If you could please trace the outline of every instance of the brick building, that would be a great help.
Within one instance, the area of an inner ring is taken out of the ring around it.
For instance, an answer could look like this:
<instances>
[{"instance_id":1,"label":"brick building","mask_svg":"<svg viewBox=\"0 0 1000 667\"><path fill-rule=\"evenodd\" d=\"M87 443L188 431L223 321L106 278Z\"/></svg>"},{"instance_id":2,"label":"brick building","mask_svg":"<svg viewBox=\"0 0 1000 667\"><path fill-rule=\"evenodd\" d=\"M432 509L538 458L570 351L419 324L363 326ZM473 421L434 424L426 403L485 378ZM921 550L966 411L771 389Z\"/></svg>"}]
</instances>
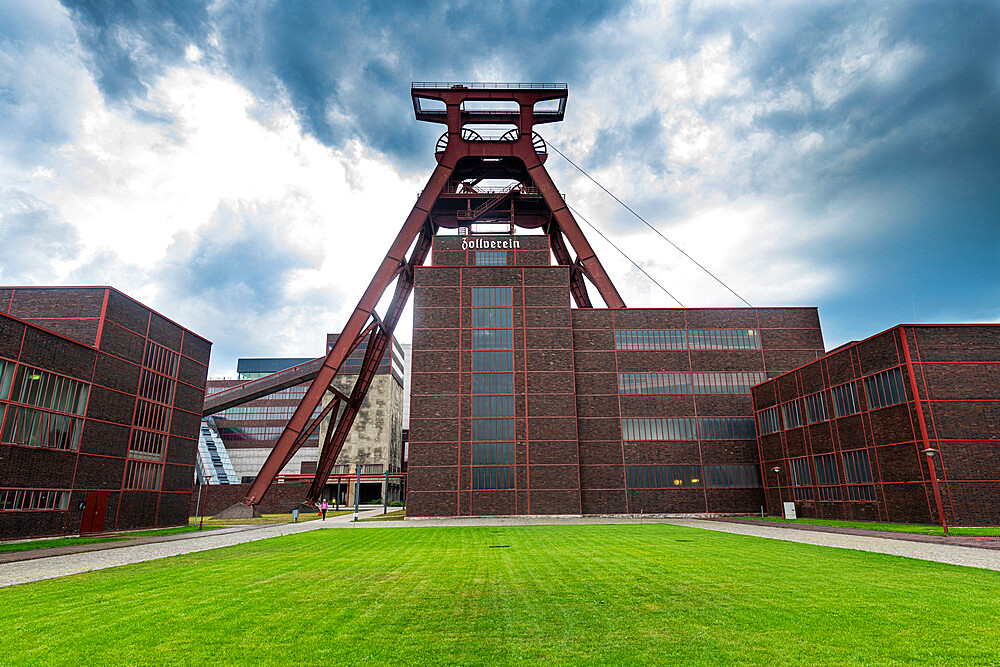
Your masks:
<instances>
[{"instance_id":1,"label":"brick building","mask_svg":"<svg viewBox=\"0 0 1000 667\"><path fill-rule=\"evenodd\" d=\"M193 467L211 343L110 287L0 289L0 538L178 525L186 523L194 474Z\"/></svg>"},{"instance_id":2,"label":"brick building","mask_svg":"<svg viewBox=\"0 0 1000 667\"><path fill-rule=\"evenodd\" d=\"M582 514L657 512L756 512L763 503L750 393L750 386L816 359L824 353L818 317L815 308L699 309L571 309L569 267L550 265L549 236L434 236L431 266L416 267L409 453L408 514L412 516L510 514Z\"/></svg>"},{"instance_id":3,"label":"brick building","mask_svg":"<svg viewBox=\"0 0 1000 667\"><path fill-rule=\"evenodd\" d=\"M753 395L768 512L781 515L784 502L794 502L798 516L937 524L939 520L926 450L933 455L945 517L950 524L995 524L1000 522L1000 325L900 325L865 340L840 347L816 361L753 388Z\"/></svg>"}]
</instances>

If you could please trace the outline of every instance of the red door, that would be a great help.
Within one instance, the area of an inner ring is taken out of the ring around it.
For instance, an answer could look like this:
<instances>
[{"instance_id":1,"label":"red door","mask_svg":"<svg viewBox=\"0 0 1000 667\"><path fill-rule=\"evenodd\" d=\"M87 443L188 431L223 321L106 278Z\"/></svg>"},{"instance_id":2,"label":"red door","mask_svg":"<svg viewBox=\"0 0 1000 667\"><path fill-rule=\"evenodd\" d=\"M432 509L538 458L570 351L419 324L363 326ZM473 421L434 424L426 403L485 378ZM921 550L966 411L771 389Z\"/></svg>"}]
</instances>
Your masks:
<instances>
[{"instance_id":1,"label":"red door","mask_svg":"<svg viewBox=\"0 0 1000 667\"><path fill-rule=\"evenodd\" d=\"M94 492L92 491L87 493L80 531L81 534L90 533L99 533L104 531L104 522L108 496L108 492Z\"/></svg>"}]
</instances>

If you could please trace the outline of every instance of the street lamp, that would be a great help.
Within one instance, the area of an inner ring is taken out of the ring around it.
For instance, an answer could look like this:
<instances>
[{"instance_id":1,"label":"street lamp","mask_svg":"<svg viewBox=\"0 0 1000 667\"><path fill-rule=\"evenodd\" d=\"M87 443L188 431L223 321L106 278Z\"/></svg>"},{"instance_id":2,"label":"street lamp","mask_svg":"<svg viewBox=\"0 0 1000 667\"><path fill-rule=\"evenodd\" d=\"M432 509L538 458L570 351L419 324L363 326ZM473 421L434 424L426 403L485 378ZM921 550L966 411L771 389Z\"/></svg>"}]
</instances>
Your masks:
<instances>
[{"instance_id":1,"label":"street lamp","mask_svg":"<svg viewBox=\"0 0 1000 667\"><path fill-rule=\"evenodd\" d=\"M949 534L945 516L933 458L939 451L929 446L921 452L927 456L927 459L929 472L931 479L937 510L944 534Z\"/></svg>"},{"instance_id":2,"label":"street lamp","mask_svg":"<svg viewBox=\"0 0 1000 667\"><path fill-rule=\"evenodd\" d=\"M779 499L779 507L781 508L782 518L785 518L783 502L781 491L780 482L780 477L779 475L781 468L780 466L775 466L770 469L775 473L776 479L776 490L778 491Z\"/></svg>"}]
</instances>

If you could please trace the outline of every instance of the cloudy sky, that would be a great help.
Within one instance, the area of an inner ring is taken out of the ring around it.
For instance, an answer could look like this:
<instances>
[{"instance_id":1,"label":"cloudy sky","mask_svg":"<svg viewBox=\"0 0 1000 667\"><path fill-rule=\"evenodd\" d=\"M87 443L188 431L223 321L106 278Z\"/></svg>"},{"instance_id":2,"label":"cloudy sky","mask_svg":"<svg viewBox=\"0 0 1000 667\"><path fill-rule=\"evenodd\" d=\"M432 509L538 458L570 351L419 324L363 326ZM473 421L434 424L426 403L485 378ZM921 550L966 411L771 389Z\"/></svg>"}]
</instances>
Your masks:
<instances>
[{"instance_id":1,"label":"cloudy sky","mask_svg":"<svg viewBox=\"0 0 1000 667\"><path fill-rule=\"evenodd\" d=\"M237 356L313 356L321 352L326 331L339 331L433 168L433 144L442 128L413 120L408 85L413 81L567 81L570 93L565 122L540 128L544 136L755 305L818 305L828 348L904 322L1000 320L1000 2L578 2L258 2L170 0L100 1L0 0L0 284L111 284L215 342L211 375L232 374ZM740 303L555 154L546 165L570 202L688 306L726 306ZM674 306L671 300L591 232L591 240L630 306ZM398 335L409 340L408 319Z\"/></svg>"}]
</instances>

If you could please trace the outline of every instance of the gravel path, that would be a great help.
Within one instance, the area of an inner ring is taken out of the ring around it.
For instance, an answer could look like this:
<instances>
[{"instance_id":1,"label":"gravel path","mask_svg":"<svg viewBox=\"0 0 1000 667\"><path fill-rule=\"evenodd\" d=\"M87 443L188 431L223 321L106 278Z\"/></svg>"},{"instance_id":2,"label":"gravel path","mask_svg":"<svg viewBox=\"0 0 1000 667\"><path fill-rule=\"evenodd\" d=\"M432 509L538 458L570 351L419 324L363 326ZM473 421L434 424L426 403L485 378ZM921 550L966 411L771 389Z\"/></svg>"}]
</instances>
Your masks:
<instances>
[{"instance_id":1,"label":"gravel path","mask_svg":"<svg viewBox=\"0 0 1000 667\"><path fill-rule=\"evenodd\" d=\"M387 521L351 522L352 514L347 514L319 521L197 533L188 538L34 559L0 565L0 588L25 583L222 547L319 529L375 529L397 527L416 529L433 526L504 526L661 523L750 536L838 548L851 549L1000 571L1000 550L871 536L785 529L781 527L689 518L648 517L643 519L627 517L513 517ZM381 509L363 511L360 518L373 518L382 514Z\"/></svg>"},{"instance_id":2,"label":"gravel path","mask_svg":"<svg viewBox=\"0 0 1000 667\"><path fill-rule=\"evenodd\" d=\"M672 524L722 532L846 549L851 549L985 569L1000 571L1000 550L951 545L869 536L813 531L788 530L778 527L725 522L717 520L671 519Z\"/></svg>"},{"instance_id":3,"label":"gravel path","mask_svg":"<svg viewBox=\"0 0 1000 667\"><path fill-rule=\"evenodd\" d=\"M166 540L138 545L104 549L21 561L0 565L0 588L28 582L37 581L184 554L214 549L238 544L325 528L340 527L352 527L353 513L329 518L325 521L315 520L306 522L247 528L219 529L207 532L182 534L191 538ZM379 509L360 512L360 518L380 515L383 511ZM361 523L353 525L362 526L367 524Z\"/></svg>"}]
</instances>

